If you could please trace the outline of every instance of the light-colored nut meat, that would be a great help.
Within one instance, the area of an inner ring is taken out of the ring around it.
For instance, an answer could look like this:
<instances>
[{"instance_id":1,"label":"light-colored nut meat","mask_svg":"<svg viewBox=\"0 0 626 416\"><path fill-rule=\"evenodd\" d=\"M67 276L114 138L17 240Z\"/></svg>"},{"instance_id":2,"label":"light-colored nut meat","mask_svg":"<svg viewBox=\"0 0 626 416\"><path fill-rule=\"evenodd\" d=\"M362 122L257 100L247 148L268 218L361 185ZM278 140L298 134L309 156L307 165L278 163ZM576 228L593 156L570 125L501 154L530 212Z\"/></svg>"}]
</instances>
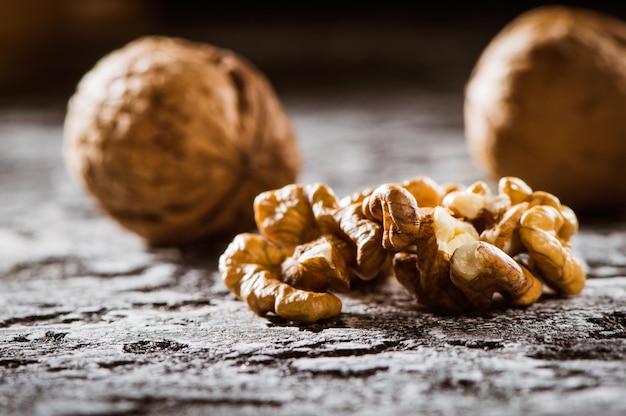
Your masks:
<instances>
[{"instance_id":1,"label":"light-colored nut meat","mask_svg":"<svg viewBox=\"0 0 626 416\"><path fill-rule=\"evenodd\" d=\"M462 290L474 307L480 310L485 310L489 307L493 300L494 293L506 294L510 299L512 304L519 306L527 306L535 302L542 293L542 283L526 268L518 263L504 252L496 247L483 241L476 241L460 245L451 257L451 278L456 287Z\"/></svg>"}]
</instances>

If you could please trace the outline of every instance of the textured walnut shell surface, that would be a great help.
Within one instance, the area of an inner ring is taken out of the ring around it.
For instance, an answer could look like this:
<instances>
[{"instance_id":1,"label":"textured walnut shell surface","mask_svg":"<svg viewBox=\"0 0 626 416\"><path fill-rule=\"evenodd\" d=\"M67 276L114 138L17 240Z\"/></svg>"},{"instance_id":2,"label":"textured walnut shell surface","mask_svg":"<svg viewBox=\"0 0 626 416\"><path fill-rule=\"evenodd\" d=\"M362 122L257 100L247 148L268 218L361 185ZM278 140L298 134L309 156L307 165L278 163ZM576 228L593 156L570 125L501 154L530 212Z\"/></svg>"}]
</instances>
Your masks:
<instances>
[{"instance_id":1,"label":"textured walnut shell surface","mask_svg":"<svg viewBox=\"0 0 626 416\"><path fill-rule=\"evenodd\" d=\"M299 171L300 161L295 136L289 120L267 79L250 64L232 52L207 45L174 38L150 36L138 39L104 57L83 77L68 105L64 135L65 156L68 170L81 180L103 210L125 227L155 244L179 244L221 235L231 235L254 227L253 200L258 193L294 182Z\"/></svg>"},{"instance_id":2,"label":"textured walnut shell surface","mask_svg":"<svg viewBox=\"0 0 626 416\"><path fill-rule=\"evenodd\" d=\"M556 195L566 204L579 209L591 209L626 205L626 163L626 112L626 24L610 16L584 9L561 6L544 6L527 12L510 22L491 42L480 57L465 88L465 129L469 151L478 166L493 179L507 175L520 177L535 189L543 189Z\"/></svg>"}]
</instances>

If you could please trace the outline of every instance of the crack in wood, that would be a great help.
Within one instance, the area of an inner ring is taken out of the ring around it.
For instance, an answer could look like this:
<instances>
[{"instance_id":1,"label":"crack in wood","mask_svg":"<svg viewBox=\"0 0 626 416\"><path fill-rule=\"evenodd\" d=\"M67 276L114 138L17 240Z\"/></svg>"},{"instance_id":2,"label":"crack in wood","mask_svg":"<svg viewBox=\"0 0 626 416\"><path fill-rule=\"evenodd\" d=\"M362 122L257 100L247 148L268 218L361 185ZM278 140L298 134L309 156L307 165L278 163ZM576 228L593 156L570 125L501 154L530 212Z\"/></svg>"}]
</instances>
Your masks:
<instances>
[{"instance_id":1,"label":"crack in wood","mask_svg":"<svg viewBox=\"0 0 626 416\"><path fill-rule=\"evenodd\" d=\"M165 339L160 341L150 340L142 340L131 343L124 344L122 349L125 353L140 354L145 354L162 352L166 351L175 352L189 348L187 344L180 343L175 341Z\"/></svg>"}]
</instances>

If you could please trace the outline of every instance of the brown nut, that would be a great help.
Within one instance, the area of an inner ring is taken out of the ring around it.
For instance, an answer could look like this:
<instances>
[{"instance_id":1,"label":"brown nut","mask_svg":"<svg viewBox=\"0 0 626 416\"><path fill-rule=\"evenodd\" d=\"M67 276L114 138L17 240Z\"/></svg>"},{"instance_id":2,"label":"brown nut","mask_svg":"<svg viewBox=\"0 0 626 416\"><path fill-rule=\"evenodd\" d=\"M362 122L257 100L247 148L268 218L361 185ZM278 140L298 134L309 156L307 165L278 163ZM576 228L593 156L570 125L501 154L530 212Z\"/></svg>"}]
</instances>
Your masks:
<instances>
[{"instance_id":1,"label":"brown nut","mask_svg":"<svg viewBox=\"0 0 626 416\"><path fill-rule=\"evenodd\" d=\"M386 250L397 253L393 259L393 269L397 279L419 303L429 307L459 311L467 308L468 303L463 301L463 294L451 283L449 272L450 256L458 246L467 242L478 240L479 235L471 224L453 217L448 210L440 206L433 208L418 208L414 197L402 186L387 184L377 188L363 201L363 212L366 217L381 223L383 227L382 245Z\"/></svg>"},{"instance_id":2,"label":"brown nut","mask_svg":"<svg viewBox=\"0 0 626 416\"><path fill-rule=\"evenodd\" d=\"M484 230L480 235L480 240L487 242L502 250L509 255L513 256L520 253L524 250L519 234L520 222L522 216L528 210L529 202L521 202L508 209L496 224L492 227Z\"/></svg>"},{"instance_id":3,"label":"brown nut","mask_svg":"<svg viewBox=\"0 0 626 416\"><path fill-rule=\"evenodd\" d=\"M334 291L347 291L350 287L351 274L347 263L352 257L353 249L347 242L331 235L324 235L310 242L297 246L292 254L285 259L282 264L282 281L296 288L310 291L321 292L329 290Z\"/></svg>"},{"instance_id":4,"label":"brown nut","mask_svg":"<svg viewBox=\"0 0 626 416\"><path fill-rule=\"evenodd\" d=\"M557 235L563 244L569 244L570 239L577 233L579 226L577 217L572 209L565 205L561 204L560 199L554 195L543 191L535 191L530 196L528 200L529 204L529 208L535 206L549 206L558 210L563 222L559 224L559 228Z\"/></svg>"},{"instance_id":5,"label":"brown nut","mask_svg":"<svg viewBox=\"0 0 626 416\"><path fill-rule=\"evenodd\" d=\"M460 291L450 280L450 258L458 247L469 242L478 240L478 234L471 224L455 218L443 207L423 209L419 212L419 219L420 229L413 241L414 245L411 253L407 252L397 254L394 258L394 271L399 282L415 297L419 303L429 307L454 311L460 311L468 308L468 303Z\"/></svg>"},{"instance_id":6,"label":"brown nut","mask_svg":"<svg viewBox=\"0 0 626 416\"><path fill-rule=\"evenodd\" d=\"M298 184L291 184L278 189L262 192L254 199L254 216L259 231L271 241L286 248L293 249L297 246L313 240L324 234L333 234L337 229L337 224L333 215L339 207L339 202L333 191L325 185L317 183L304 185Z\"/></svg>"},{"instance_id":7,"label":"brown nut","mask_svg":"<svg viewBox=\"0 0 626 416\"><path fill-rule=\"evenodd\" d=\"M173 38L150 36L138 39L104 57L83 77L69 102L64 127L64 150L67 169L79 179L104 211L125 227L155 244L176 244L254 229L252 202L257 193L295 182L300 164L296 140L289 120L271 86L263 74L235 53L208 45Z\"/></svg>"},{"instance_id":8,"label":"brown nut","mask_svg":"<svg viewBox=\"0 0 626 416\"><path fill-rule=\"evenodd\" d=\"M399 185L407 190L415 199L418 207L433 207L441 205L442 199L447 192L448 188L438 185L435 181L428 177L424 176L420 176L401 182Z\"/></svg>"},{"instance_id":9,"label":"brown nut","mask_svg":"<svg viewBox=\"0 0 626 416\"><path fill-rule=\"evenodd\" d=\"M420 238L421 221L420 211L414 197L403 187L393 184L386 184L380 186L364 199L362 205L362 210L364 217L381 224L383 229L382 246L385 250L396 252L401 251L414 244L417 238ZM433 209L423 208L431 211Z\"/></svg>"},{"instance_id":10,"label":"brown nut","mask_svg":"<svg viewBox=\"0 0 626 416\"><path fill-rule=\"evenodd\" d=\"M350 266L355 275L362 280L371 280L385 272L389 265L390 254L382 247L382 240L383 228L378 222L367 219L363 213L362 206L363 201L371 194L373 190L367 190L361 193L352 195L339 201L341 208L336 212L335 217L339 226L340 234L346 241L350 241L354 246L354 252L351 256Z\"/></svg>"},{"instance_id":11,"label":"brown nut","mask_svg":"<svg viewBox=\"0 0 626 416\"><path fill-rule=\"evenodd\" d=\"M569 246L571 240L574 235L578 233L579 227L578 219L574 211L569 207L565 205L561 205L559 212L563 218L564 222L560 229L558 231L557 236L564 246Z\"/></svg>"},{"instance_id":12,"label":"brown nut","mask_svg":"<svg viewBox=\"0 0 626 416\"><path fill-rule=\"evenodd\" d=\"M418 266L418 253L400 252L393 256L393 269L396 279L419 304L435 310L458 312L470 310L472 306L463 292L451 283L449 271L449 260L440 254L435 254L436 257L431 259L432 263L428 269L428 275L419 271L424 268Z\"/></svg>"},{"instance_id":13,"label":"brown nut","mask_svg":"<svg viewBox=\"0 0 626 416\"><path fill-rule=\"evenodd\" d=\"M537 269L541 278L547 285L558 293L568 295L575 295L580 293L584 287L586 276L583 264L574 257L568 244L559 238L559 232L566 222L559 210L551 206L537 205L526 211L520 220L520 238L527 250L531 261L531 266Z\"/></svg>"},{"instance_id":14,"label":"brown nut","mask_svg":"<svg viewBox=\"0 0 626 416\"><path fill-rule=\"evenodd\" d=\"M512 205L518 204L522 202L528 201L533 191L531 187L526 182L519 178L510 176L499 178L498 185L498 193L508 195Z\"/></svg>"},{"instance_id":15,"label":"brown nut","mask_svg":"<svg viewBox=\"0 0 626 416\"><path fill-rule=\"evenodd\" d=\"M226 287L236 296L246 302L252 311L261 316L271 312L283 318L299 322L310 323L338 315L341 311L342 305L341 300L332 294L299 289L283 282L282 265L287 257L285 250L281 249L257 234L245 233L236 236L219 259L219 269Z\"/></svg>"},{"instance_id":16,"label":"brown nut","mask_svg":"<svg viewBox=\"0 0 626 416\"><path fill-rule=\"evenodd\" d=\"M484 310L490 306L496 293L501 294L515 306L528 306L541 296L544 283L558 293L571 295L579 293L584 285L585 274L581 264L572 256L569 241L579 228L576 215L555 196L546 192L534 191L518 178L503 178L499 183L499 195L493 195L485 183L479 181L467 188L453 185L438 194L437 187L421 177L399 184L386 184L338 199L324 184L300 185L294 184L259 195L255 202L255 213L263 236L246 234L237 237L219 262L226 286L259 314L273 312L288 319L310 322L339 314L342 305L337 297L323 292L348 290L354 276L367 280L386 272L391 257L395 277L419 303L429 308L450 311ZM435 201L442 194L441 204L450 206L419 207L414 192L424 201ZM474 224L485 218L494 223L479 234Z\"/></svg>"},{"instance_id":17,"label":"brown nut","mask_svg":"<svg viewBox=\"0 0 626 416\"><path fill-rule=\"evenodd\" d=\"M530 10L515 18L495 36L481 55L466 85L464 109L465 129L469 152L478 167L494 179L508 175L520 176L532 187L556 194L563 202L577 210L590 209L604 213L608 207L626 207L626 165L623 158L626 153L626 120L622 110L626 105L626 65L622 62L625 52L626 23L616 17L583 8L549 5Z\"/></svg>"},{"instance_id":18,"label":"brown nut","mask_svg":"<svg viewBox=\"0 0 626 416\"><path fill-rule=\"evenodd\" d=\"M519 306L526 306L535 302L542 294L542 282L526 268L519 264L511 257L493 245L482 241L474 241L459 246L454 252L451 258L450 273L451 279L455 286L462 290L474 307L480 310L485 310L491 305L495 292L500 293L508 296L512 304Z\"/></svg>"}]
</instances>

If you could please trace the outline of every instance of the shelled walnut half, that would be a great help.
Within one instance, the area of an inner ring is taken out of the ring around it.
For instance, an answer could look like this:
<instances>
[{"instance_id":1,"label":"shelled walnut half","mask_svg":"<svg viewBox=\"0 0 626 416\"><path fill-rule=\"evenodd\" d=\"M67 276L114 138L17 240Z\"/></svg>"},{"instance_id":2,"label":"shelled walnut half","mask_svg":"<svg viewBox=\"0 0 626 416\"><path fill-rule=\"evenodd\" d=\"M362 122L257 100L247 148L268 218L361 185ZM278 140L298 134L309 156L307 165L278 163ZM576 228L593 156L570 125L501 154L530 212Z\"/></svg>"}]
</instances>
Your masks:
<instances>
[{"instance_id":1,"label":"shelled walnut half","mask_svg":"<svg viewBox=\"0 0 626 416\"><path fill-rule=\"evenodd\" d=\"M235 237L219 260L219 269L222 274L225 285L233 294L247 303L251 310L260 315L274 313L284 318L305 323L313 322L337 315L341 310L341 301L335 296L329 293L324 293L301 289L295 287L283 280L297 280L297 276L284 275L283 264L288 257L286 252L264 238L256 234L244 233ZM297 262L298 258L292 258L292 262ZM325 262L324 266L329 266L329 262Z\"/></svg>"},{"instance_id":2,"label":"shelled walnut half","mask_svg":"<svg viewBox=\"0 0 626 416\"><path fill-rule=\"evenodd\" d=\"M253 311L260 315L273 313L286 319L309 323L337 315L341 309L341 301L328 291L344 292L350 289L351 281L355 279L370 280L381 274L389 263L390 254L383 249L380 244L382 229L379 225L366 219L361 212L361 205L364 194L338 201L332 190L322 183L310 184L291 184L279 189L263 192L256 197L254 204L255 218L260 234L240 234L220 258L220 271L227 287L239 298L245 300ZM293 306L299 305L297 314Z\"/></svg>"}]
</instances>

